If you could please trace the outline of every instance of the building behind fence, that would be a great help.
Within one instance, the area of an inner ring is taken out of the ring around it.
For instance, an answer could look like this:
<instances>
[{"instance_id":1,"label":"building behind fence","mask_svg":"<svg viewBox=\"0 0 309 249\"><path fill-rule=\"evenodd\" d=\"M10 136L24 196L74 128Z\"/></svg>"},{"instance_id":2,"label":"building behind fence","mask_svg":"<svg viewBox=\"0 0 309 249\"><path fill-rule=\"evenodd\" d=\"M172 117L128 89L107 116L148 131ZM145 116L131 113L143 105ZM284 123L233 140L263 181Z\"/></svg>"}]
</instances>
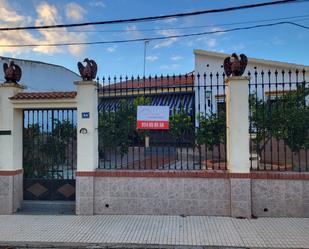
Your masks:
<instances>
[{"instance_id":1,"label":"building behind fence","mask_svg":"<svg viewBox=\"0 0 309 249\"><path fill-rule=\"evenodd\" d=\"M105 169L158 170L226 170L226 112L225 75L217 73L191 75L158 76L143 78L112 78L103 79L98 89L99 101L99 168ZM309 87L306 78L306 70L290 71L256 71L246 73L250 77L249 88L249 101L250 110L248 114L249 121L251 170L308 171L308 123ZM170 130L145 131L136 130L136 114L138 105L169 106L170 110ZM200 101L202 94L206 101Z\"/></svg>"}]
</instances>

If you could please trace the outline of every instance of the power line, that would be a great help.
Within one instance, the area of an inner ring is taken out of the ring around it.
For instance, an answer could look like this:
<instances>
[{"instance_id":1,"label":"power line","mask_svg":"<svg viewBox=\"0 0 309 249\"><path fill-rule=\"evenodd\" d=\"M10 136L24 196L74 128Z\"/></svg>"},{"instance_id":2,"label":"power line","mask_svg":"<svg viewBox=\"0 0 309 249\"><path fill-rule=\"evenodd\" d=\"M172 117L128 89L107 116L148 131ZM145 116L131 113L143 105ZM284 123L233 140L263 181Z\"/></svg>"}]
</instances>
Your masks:
<instances>
[{"instance_id":1,"label":"power line","mask_svg":"<svg viewBox=\"0 0 309 249\"><path fill-rule=\"evenodd\" d=\"M202 28L217 27L230 26L242 24L257 23L274 21L287 20L293 19L294 23L296 20L297 22L301 21L308 20L309 15L301 15L297 16L294 16L278 18L255 20L239 22L228 23L216 24L207 25L189 26L180 27L158 28L139 29L129 30L125 29L107 30L46 30L50 32L69 33L104 33L123 32L135 32L156 31L177 30L195 29Z\"/></svg>"},{"instance_id":2,"label":"power line","mask_svg":"<svg viewBox=\"0 0 309 249\"><path fill-rule=\"evenodd\" d=\"M44 47L59 46L66 46L85 45L108 44L135 42L142 41L147 41L161 40L173 38L180 38L206 35L218 33L223 33L236 31L243 30L248 30L257 28L268 27L287 24L295 26L309 30L309 27L292 22L278 22L276 23L264 24L244 27L232 28L233 29L220 30L204 32L187 34L177 35L166 36L156 37L151 37L135 39L121 40L105 41L83 42L64 43L44 44L9 44L5 45L5 44L0 45L0 47L39 47L46 46Z\"/></svg>"},{"instance_id":3,"label":"power line","mask_svg":"<svg viewBox=\"0 0 309 249\"><path fill-rule=\"evenodd\" d=\"M12 27L0 28L0 31L24 30L48 29L55 28L61 28L76 27L94 25L103 25L120 23L139 22L145 22L150 21L167 19L184 17L189 16L193 16L211 13L216 13L233 11L237 10L248 9L266 6L278 5L292 3L302 2L306 2L309 0L280 0L278 1L266 2L262 3L245 5L239 6L230 7L218 9L205 10L201 11L182 13L166 15L156 16L152 16L140 18L123 19L106 21L92 22L65 24L52 25L36 26Z\"/></svg>"}]
</instances>

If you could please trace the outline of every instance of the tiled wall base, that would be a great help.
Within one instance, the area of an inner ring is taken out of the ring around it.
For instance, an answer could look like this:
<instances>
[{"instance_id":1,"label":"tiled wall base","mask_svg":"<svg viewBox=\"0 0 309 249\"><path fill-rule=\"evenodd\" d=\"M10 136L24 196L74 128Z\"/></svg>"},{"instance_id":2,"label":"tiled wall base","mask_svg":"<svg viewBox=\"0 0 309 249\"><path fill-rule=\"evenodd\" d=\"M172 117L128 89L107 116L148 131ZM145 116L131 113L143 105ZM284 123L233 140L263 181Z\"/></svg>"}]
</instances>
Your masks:
<instances>
[{"instance_id":1,"label":"tiled wall base","mask_svg":"<svg viewBox=\"0 0 309 249\"><path fill-rule=\"evenodd\" d=\"M3 215L12 214L18 210L21 206L22 201L23 197L23 175L24 174L20 173L19 174L11 175L0 175L0 215Z\"/></svg>"},{"instance_id":2,"label":"tiled wall base","mask_svg":"<svg viewBox=\"0 0 309 249\"><path fill-rule=\"evenodd\" d=\"M211 215L230 216L230 179L191 178L168 178L146 177L96 177L94 184L94 214L145 214L168 215Z\"/></svg>"},{"instance_id":3,"label":"tiled wall base","mask_svg":"<svg viewBox=\"0 0 309 249\"><path fill-rule=\"evenodd\" d=\"M23 174L21 173L14 176L13 177L13 211L15 212L21 209L22 204L23 200Z\"/></svg>"},{"instance_id":4,"label":"tiled wall base","mask_svg":"<svg viewBox=\"0 0 309 249\"><path fill-rule=\"evenodd\" d=\"M210 215L240 217L249 218L253 216L260 217L309 217L309 180L304 177L296 179L296 175L283 174L280 179L263 179L264 175L254 175L250 178L226 177L221 178L207 177L167 177L149 176L145 177L127 176L77 176L76 201L76 214L82 215L103 214L142 214L165 215ZM9 210L10 200L6 199L6 193L0 191L1 201L5 205L0 207L5 210ZM2 184L9 185L9 177Z\"/></svg>"},{"instance_id":5,"label":"tiled wall base","mask_svg":"<svg viewBox=\"0 0 309 249\"><path fill-rule=\"evenodd\" d=\"M232 178L230 179L231 183L231 216L234 217L251 218L251 179Z\"/></svg>"},{"instance_id":6,"label":"tiled wall base","mask_svg":"<svg viewBox=\"0 0 309 249\"><path fill-rule=\"evenodd\" d=\"M275 180L253 179L252 182L252 212L254 216L261 217L309 217L309 180Z\"/></svg>"},{"instance_id":7,"label":"tiled wall base","mask_svg":"<svg viewBox=\"0 0 309 249\"><path fill-rule=\"evenodd\" d=\"M90 176L88 177L76 177L76 214L79 215L92 215L94 214L93 209L94 211L94 177Z\"/></svg>"}]
</instances>

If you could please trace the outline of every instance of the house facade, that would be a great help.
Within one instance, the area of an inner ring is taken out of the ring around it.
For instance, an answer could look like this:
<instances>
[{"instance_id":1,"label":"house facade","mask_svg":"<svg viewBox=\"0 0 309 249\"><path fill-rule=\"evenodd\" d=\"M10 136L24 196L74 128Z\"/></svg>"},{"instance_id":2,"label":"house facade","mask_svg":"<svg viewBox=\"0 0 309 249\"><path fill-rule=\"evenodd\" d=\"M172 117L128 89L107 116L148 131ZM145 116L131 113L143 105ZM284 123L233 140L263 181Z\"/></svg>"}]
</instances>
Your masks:
<instances>
[{"instance_id":1,"label":"house facade","mask_svg":"<svg viewBox=\"0 0 309 249\"><path fill-rule=\"evenodd\" d=\"M298 82L304 81L309 79L309 66L298 64L252 58L248 57L248 63L244 75L250 75L251 92L258 91L258 95L261 96L267 92L271 92L283 90L289 90L287 89L283 89L281 83L292 83L292 85ZM206 51L197 49L198 50L194 50L195 64L194 73L195 71L195 85L208 90L209 88L216 89L217 85L219 85L217 92L212 95L206 93L208 91L200 91L199 95L195 95L195 104L200 103L200 110L196 112L211 113L211 107L208 103L219 100L219 103L223 101L224 93L224 77L222 76L224 72L223 66L223 62L226 57L230 56L230 54ZM265 87L257 87L254 90L254 84L261 85L262 83ZM216 112L217 104L212 105L213 112ZM295 89L295 85L291 86L291 90ZM199 73L200 77L200 80L196 77ZM209 79L212 73L212 81ZM217 83L217 73L219 81ZM277 87L273 85L277 83ZM206 76L204 81L204 75Z\"/></svg>"}]
</instances>

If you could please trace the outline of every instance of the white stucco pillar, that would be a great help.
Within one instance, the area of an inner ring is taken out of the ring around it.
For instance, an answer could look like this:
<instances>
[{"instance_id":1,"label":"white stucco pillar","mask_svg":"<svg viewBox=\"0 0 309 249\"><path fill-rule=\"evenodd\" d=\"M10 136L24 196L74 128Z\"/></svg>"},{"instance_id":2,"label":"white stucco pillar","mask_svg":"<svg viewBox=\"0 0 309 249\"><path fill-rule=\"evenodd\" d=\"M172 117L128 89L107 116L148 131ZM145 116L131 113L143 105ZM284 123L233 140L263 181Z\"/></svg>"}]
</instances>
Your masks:
<instances>
[{"instance_id":1,"label":"white stucco pillar","mask_svg":"<svg viewBox=\"0 0 309 249\"><path fill-rule=\"evenodd\" d=\"M97 83L93 81L76 81L75 84L77 88L77 150L77 171L94 171L98 166L98 104Z\"/></svg>"},{"instance_id":2,"label":"white stucco pillar","mask_svg":"<svg viewBox=\"0 0 309 249\"><path fill-rule=\"evenodd\" d=\"M17 211L21 206L23 195L23 173L22 169L23 167L22 163L23 147L22 137L23 127L23 113L22 109L15 109L9 98L22 91L24 89L20 85L11 83L0 84L0 214L11 214Z\"/></svg>"},{"instance_id":3,"label":"white stucco pillar","mask_svg":"<svg viewBox=\"0 0 309 249\"><path fill-rule=\"evenodd\" d=\"M226 97L227 129L227 163L229 171L233 173L249 173L250 171L249 137L249 84L249 77L240 76L242 77L230 77L226 79L227 87Z\"/></svg>"},{"instance_id":4,"label":"white stucco pillar","mask_svg":"<svg viewBox=\"0 0 309 249\"><path fill-rule=\"evenodd\" d=\"M251 180L247 173L250 173L249 133L249 77L230 77L226 79L227 87L226 97L227 129L227 162L228 168L231 173L246 173L241 177L238 175L230 179L231 193L231 217L240 217L251 218Z\"/></svg>"},{"instance_id":5,"label":"white stucco pillar","mask_svg":"<svg viewBox=\"0 0 309 249\"><path fill-rule=\"evenodd\" d=\"M23 120L23 112L19 109L15 109L9 98L20 92L24 90L20 85L12 83L4 83L0 85L0 145L0 170L9 170L7 171L22 169L22 142Z\"/></svg>"},{"instance_id":6,"label":"white stucco pillar","mask_svg":"<svg viewBox=\"0 0 309 249\"><path fill-rule=\"evenodd\" d=\"M98 166L98 102L97 83L93 81L79 81L75 83L77 90L77 163L76 186L76 215L92 215L94 212L94 188L95 178L94 174L96 169Z\"/></svg>"}]
</instances>

